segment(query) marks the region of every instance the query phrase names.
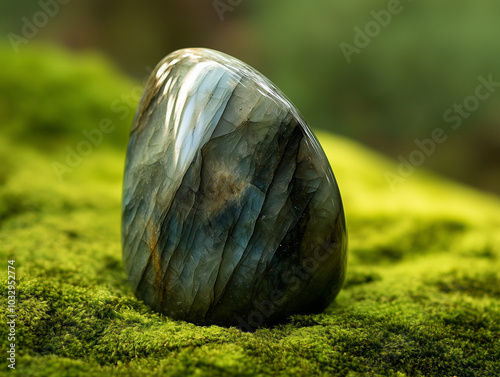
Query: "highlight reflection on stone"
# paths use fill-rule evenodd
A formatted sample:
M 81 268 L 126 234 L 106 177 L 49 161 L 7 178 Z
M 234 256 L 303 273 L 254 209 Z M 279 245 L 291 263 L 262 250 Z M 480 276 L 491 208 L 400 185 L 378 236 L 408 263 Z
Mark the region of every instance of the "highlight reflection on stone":
M 347 238 L 341 198 L 330 166 L 317 140 L 295 108 L 277 88 L 258 72 L 238 60 L 216 51 L 204 49 L 186 49 L 172 53 L 159 63 L 149 80 L 138 108 L 130 136 L 125 171 L 123 198 L 122 235 L 124 267 L 136 296 L 156 310 L 174 318 L 201 324 L 214 324 L 252 329 L 284 320 L 289 314 L 320 312 L 331 302 L 340 290 L 345 274 Z

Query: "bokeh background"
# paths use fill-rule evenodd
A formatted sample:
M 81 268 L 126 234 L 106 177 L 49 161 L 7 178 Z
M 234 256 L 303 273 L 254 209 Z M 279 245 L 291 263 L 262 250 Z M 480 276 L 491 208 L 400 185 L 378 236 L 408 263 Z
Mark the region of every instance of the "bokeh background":
M 103 376 L 136 377 L 205 375 L 250 376 L 497 376 L 500 369 L 500 148 L 500 1 L 432 0 L 320 0 L 313 2 L 293 0 L 118 0 L 0 0 L 0 261 L 15 260 L 16 276 L 16 376 Z M 179 48 L 200 46 L 218 49 L 247 62 L 269 77 L 292 100 L 319 137 L 339 182 L 349 237 L 349 256 L 345 283 L 337 298 L 322 314 L 290 316 L 288 323 L 246 334 L 234 328 L 196 326 L 158 314 L 135 297 L 124 273 L 120 239 L 122 180 L 129 132 L 146 75 L 166 55 Z M 7 355 L 9 326 L 0 326 L 0 354 Z M 429 139 L 440 129 L 447 139 L 429 148 Z M 401 165 L 404 177 L 397 178 L 400 160 L 417 162 L 416 166 Z M 396 177 L 394 188 L 386 180 L 388 171 Z M 7 313 L 7 300 L 1 300 L 0 313 Z M 424 142 L 427 154 L 417 148 Z
M 494 87 L 486 100 L 469 100 L 475 109 L 462 116 L 461 126 L 455 131 L 443 117 L 446 111 L 474 95 L 481 76 L 500 83 L 500 2 L 492 0 L 473 2 L 464 0 L 374 1 L 368 2 L 357 0 L 308 2 L 287 0 L 184 0 L 172 1 L 148 0 L 140 2 L 128 0 L 52 0 L 32 1 L 2 0 L 0 13 L 1 63 L 0 82 L 0 118 L 13 129 L 5 131 L 20 139 L 33 139 L 48 147 L 66 131 L 54 97 L 71 104 L 63 108 L 75 110 L 65 115 L 78 133 L 84 128 L 91 128 L 89 113 L 102 118 L 110 109 L 79 105 L 84 95 L 90 99 L 99 97 L 99 87 L 106 88 L 105 77 L 85 92 L 72 95 L 71 84 L 63 80 L 62 67 L 49 57 L 37 66 L 37 56 L 55 46 L 85 56 L 88 67 L 107 61 L 111 71 L 123 73 L 140 83 L 151 67 L 173 50 L 186 47 L 208 47 L 226 52 L 256 67 L 280 87 L 300 110 L 313 129 L 323 129 L 355 139 L 393 159 L 408 158 L 417 147 L 414 141 L 430 138 L 435 128 L 443 128 L 449 138 L 426 157 L 419 168 L 429 169 L 480 189 L 500 194 L 500 87 Z M 34 104 L 15 88 L 32 85 L 34 93 L 42 87 L 37 83 L 42 79 L 53 83 L 52 92 Z M 110 142 L 125 146 L 128 130 L 116 134 Z M 118 91 L 115 96 L 133 108 L 138 90 L 124 99 Z M 37 123 L 37 135 L 23 127 L 29 123 Z M 82 74 L 72 80 L 91 80 L 82 67 Z M 349 44 L 356 51 L 347 57 L 343 51 Z M 359 30 L 369 34 L 364 38 L 359 36 Z M 133 113 L 123 117 L 130 121 Z

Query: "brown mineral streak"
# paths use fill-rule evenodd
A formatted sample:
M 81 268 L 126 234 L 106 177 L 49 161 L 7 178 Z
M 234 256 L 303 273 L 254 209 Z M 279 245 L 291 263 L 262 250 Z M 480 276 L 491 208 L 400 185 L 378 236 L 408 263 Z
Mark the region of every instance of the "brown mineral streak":
M 160 254 L 158 248 L 158 240 L 155 236 L 156 232 L 157 231 L 153 223 L 150 230 L 150 238 L 149 242 L 151 253 L 151 259 L 153 264 L 153 268 L 155 272 L 156 281 L 156 285 L 158 290 L 158 302 L 160 306 L 163 300 L 163 285 L 162 272 L 160 262 Z

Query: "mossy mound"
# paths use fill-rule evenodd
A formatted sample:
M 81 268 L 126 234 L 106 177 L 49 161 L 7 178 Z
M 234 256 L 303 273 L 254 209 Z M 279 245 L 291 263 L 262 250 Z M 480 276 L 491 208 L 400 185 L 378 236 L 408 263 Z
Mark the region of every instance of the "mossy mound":
M 27 59 L 37 73 L 36 93 L 28 81 L 10 79 L 17 84 L 0 91 L 1 101 L 12 94 L 29 102 L 22 105 L 14 101 L 0 110 L 9 114 L 0 134 L 0 255 L 6 272 L 8 259 L 15 259 L 17 281 L 16 362 L 15 376 L 101 376 L 272 375 L 295 376 L 322 375 L 359 376 L 495 376 L 500 369 L 500 200 L 449 182 L 424 171 L 417 171 L 391 191 L 383 173 L 397 169 L 395 164 L 353 142 L 323 133 L 318 135 L 330 159 L 343 196 L 348 227 L 350 256 L 346 284 L 334 303 L 323 314 L 293 316 L 287 324 L 246 333 L 234 328 L 202 327 L 168 318 L 153 312 L 133 296 L 122 269 L 120 235 L 121 184 L 125 152 L 123 137 L 131 126 L 129 116 L 123 117 L 110 106 L 113 100 L 133 91 L 134 83 L 120 77 L 93 58 L 90 71 L 88 58 L 69 57 L 59 52 L 38 50 L 8 59 L 16 59 L 9 76 L 26 76 Z M 67 166 L 68 148 L 77 152 L 79 143 L 86 138 L 80 131 L 98 128 L 102 118 L 112 119 L 116 127 L 76 163 Z M 0 326 L 1 353 L 7 355 L 7 326 Z M 48 96 L 54 104 L 48 110 L 38 104 Z M 75 82 L 78 70 L 91 72 L 82 80 Z M 100 96 L 87 94 L 100 82 Z M 57 175 L 57 164 L 71 169 Z M 59 81 L 52 78 L 54 68 L 61 71 Z M 6 300 L 1 301 L 0 311 L 7 313 Z M 56 82 L 70 90 L 53 89 Z M 33 120 L 39 116 L 46 120 L 41 124 Z M 77 104 L 67 98 L 71 91 Z

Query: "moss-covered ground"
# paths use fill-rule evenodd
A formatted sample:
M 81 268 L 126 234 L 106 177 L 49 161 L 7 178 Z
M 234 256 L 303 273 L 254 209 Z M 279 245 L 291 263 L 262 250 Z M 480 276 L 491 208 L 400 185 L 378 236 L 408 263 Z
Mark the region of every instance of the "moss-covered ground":
M 349 260 L 346 284 L 334 303 L 322 314 L 293 316 L 288 323 L 247 333 L 234 328 L 196 326 L 157 314 L 133 296 L 122 268 L 120 237 L 120 207 L 122 174 L 127 136 L 133 111 L 137 84 L 120 76 L 96 56 L 68 56 L 58 51 L 27 49 L 16 56 L 3 50 L 0 54 L 4 63 L 0 75 L 0 252 L 2 268 L 2 291 L 6 293 L 7 260 L 14 259 L 16 271 L 16 364 L 12 376 L 186 376 L 190 375 L 265 376 L 499 376 L 500 364 L 500 200 L 458 185 L 419 169 L 392 191 L 383 174 L 396 169 L 395 164 L 351 141 L 324 133 L 318 135 L 329 157 L 343 196 L 349 235 Z M 81 130 L 95 130 L 106 117 L 116 127 L 86 154 L 67 163 L 67 154 L 87 138 Z M 0 303 L 2 322 L 0 326 L 1 375 L 7 374 L 7 295 Z

